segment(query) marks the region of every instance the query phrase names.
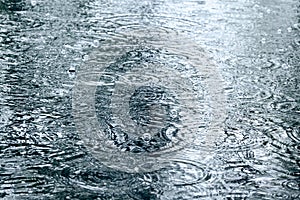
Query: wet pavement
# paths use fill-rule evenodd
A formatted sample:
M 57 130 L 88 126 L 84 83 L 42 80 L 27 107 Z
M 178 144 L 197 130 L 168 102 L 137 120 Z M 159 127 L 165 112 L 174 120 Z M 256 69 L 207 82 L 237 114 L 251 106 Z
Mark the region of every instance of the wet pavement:
M 300 65 L 300 2 L 295 0 L 233 0 L 181 1 L 177 0 L 157 1 L 94 1 L 90 0 L 76 1 L 5 0 L 0 3 L 0 198 L 7 199 L 300 199 L 300 92 L 299 83 Z

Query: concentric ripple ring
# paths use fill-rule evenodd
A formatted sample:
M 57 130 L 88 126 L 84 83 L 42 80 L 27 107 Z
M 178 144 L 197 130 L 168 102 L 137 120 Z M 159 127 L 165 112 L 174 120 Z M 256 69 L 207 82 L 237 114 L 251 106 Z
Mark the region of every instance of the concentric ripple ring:
M 192 145 L 194 139 L 199 138 L 205 146 L 211 147 L 219 140 L 223 122 L 226 116 L 222 80 L 217 68 L 210 57 L 196 44 L 185 36 L 174 32 L 160 29 L 148 29 L 144 27 L 135 27 L 134 30 L 123 33 L 121 37 L 107 39 L 101 44 L 99 49 L 90 54 L 86 62 L 78 69 L 76 83 L 73 93 L 73 112 L 77 130 L 90 153 L 107 167 L 131 173 L 155 171 L 166 166 L 175 159 L 183 154 L 188 145 Z

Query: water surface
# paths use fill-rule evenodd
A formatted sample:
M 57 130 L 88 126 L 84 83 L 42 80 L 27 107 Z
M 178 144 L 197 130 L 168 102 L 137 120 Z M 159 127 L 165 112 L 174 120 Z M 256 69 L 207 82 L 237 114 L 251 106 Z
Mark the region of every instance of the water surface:
M 295 0 L 264 1 L 260 0 L 238 1 L 225 0 L 185 1 L 168 0 L 164 1 L 74 1 L 5 0 L 0 2 L 0 179 L 0 198 L 7 199 L 299 199 L 300 147 L 299 140 L 299 63 L 300 31 L 299 2 Z M 87 143 L 95 130 L 104 133 L 99 140 L 108 142 L 116 156 L 105 148 L 94 148 Z M 143 159 L 152 163 L 140 168 Z M 128 159 L 117 164 L 120 155 Z M 124 132 L 131 138 L 124 141 Z

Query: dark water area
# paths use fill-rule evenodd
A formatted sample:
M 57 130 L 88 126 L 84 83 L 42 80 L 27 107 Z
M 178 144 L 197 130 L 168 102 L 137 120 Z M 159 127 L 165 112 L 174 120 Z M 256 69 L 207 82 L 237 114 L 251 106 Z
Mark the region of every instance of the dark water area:
M 0 199 L 73 199 L 256 199 L 300 199 L 300 2 L 296 0 L 209 0 L 203 1 L 155 0 L 151 1 L 83 0 L 50 1 L 34 0 L 0 0 Z

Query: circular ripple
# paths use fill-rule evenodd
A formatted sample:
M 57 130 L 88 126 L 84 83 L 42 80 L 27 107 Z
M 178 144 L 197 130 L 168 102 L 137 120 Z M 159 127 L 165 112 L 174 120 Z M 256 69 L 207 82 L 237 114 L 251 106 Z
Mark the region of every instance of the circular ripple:
M 270 104 L 270 107 L 281 112 L 287 112 L 291 111 L 297 106 L 297 102 L 274 102 Z
M 197 184 L 201 182 L 209 181 L 207 180 L 211 179 L 211 175 L 212 176 L 200 163 L 194 162 L 187 160 L 173 160 L 172 164 L 170 164 L 169 169 L 164 172 L 163 171 L 160 175 L 163 179 L 164 180 L 168 180 L 168 183 L 174 186 L 189 186 Z
M 171 68 L 166 71 L 166 66 L 153 57 L 158 53 L 139 49 L 131 52 L 119 60 L 123 61 L 111 66 L 107 72 L 111 70 L 114 74 L 114 78 L 106 79 L 105 85 L 111 85 L 109 89 L 107 86 L 98 86 L 96 92 L 96 112 L 98 116 L 99 123 L 103 124 L 102 128 L 113 144 L 118 147 L 123 151 L 128 151 L 137 153 L 142 152 L 150 152 L 154 153 L 158 150 L 165 150 L 179 148 L 186 143 L 190 137 L 188 135 L 192 133 L 191 129 L 187 128 L 187 132 L 183 127 L 189 127 L 188 120 L 184 120 L 184 116 L 192 117 L 200 121 L 201 119 L 197 112 L 200 108 L 190 97 L 195 96 L 194 91 L 192 91 L 192 84 L 183 79 L 177 71 Z M 145 61 L 143 54 L 152 53 L 152 58 Z M 181 83 L 174 88 L 174 82 Z M 131 63 L 125 66 L 124 63 Z
M 288 180 L 290 181 L 286 181 L 282 183 L 283 187 L 284 187 L 291 190 L 299 190 L 300 188 L 300 183 L 298 182 L 296 181 L 298 180 Z
M 207 56 L 203 50 L 183 36 L 158 29 L 135 28 L 132 32 L 123 33 L 123 38 L 108 39 L 101 45 L 101 49 L 92 53 L 87 61 L 79 70 L 73 96 L 73 104 L 74 116 L 78 131 L 89 151 L 100 161 L 107 166 L 119 170 L 129 172 L 144 172 L 156 170 L 169 165 L 180 154 L 180 150 L 192 142 L 194 138 L 201 135 L 203 142 L 208 146 L 215 143 L 219 135 L 225 116 L 224 99 L 221 78 L 215 66 Z M 205 135 L 199 131 L 205 129 Z
M 291 138 L 294 142 L 299 143 L 300 143 L 300 127 L 298 126 L 296 126 L 293 128 L 290 127 L 286 129 L 286 132 L 290 139 Z

